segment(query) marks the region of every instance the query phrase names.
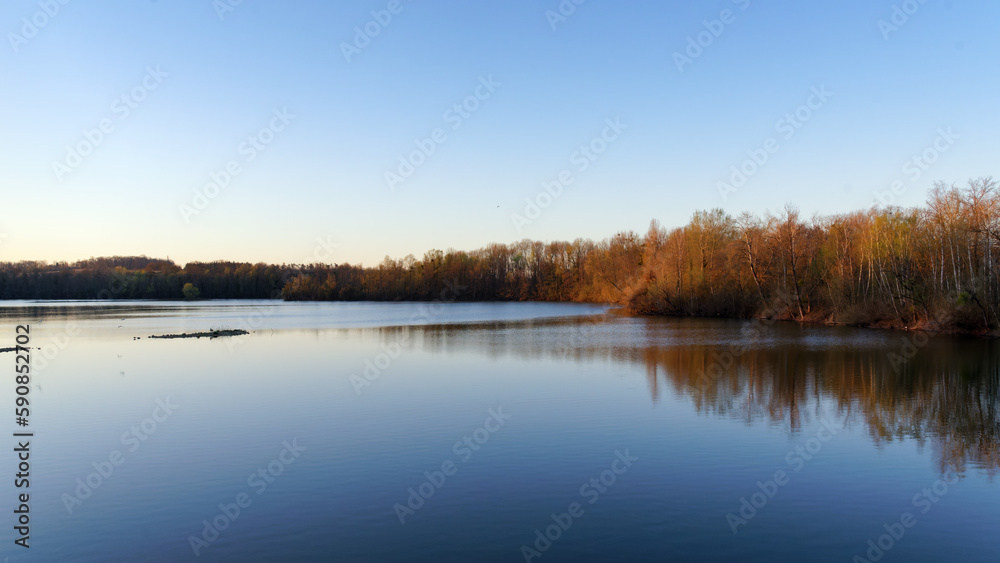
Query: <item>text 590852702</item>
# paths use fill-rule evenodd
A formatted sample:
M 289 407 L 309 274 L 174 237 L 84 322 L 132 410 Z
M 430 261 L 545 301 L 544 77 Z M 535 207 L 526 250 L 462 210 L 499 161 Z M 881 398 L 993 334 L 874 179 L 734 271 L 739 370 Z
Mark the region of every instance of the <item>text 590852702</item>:
M 16 329 L 15 386 L 15 422 L 20 428 L 12 434 L 18 442 L 14 450 L 17 456 L 17 468 L 14 481 L 15 486 L 18 490 L 13 512 L 16 519 L 14 527 L 18 534 L 13 543 L 29 549 L 30 523 L 30 496 L 27 490 L 30 486 L 30 437 L 34 434 L 28 430 L 30 411 L 29 395 L 30 391 L 30 325 L 18 325 Z

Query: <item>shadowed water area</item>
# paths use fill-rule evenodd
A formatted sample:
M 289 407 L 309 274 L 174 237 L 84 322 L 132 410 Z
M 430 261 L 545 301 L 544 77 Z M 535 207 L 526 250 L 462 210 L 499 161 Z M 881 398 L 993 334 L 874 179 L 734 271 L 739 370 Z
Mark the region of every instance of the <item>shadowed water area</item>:
M 989 339 L 849 328 L 710 319 L 634 318 L 608 314 L 602 306 L 568 304 L 288 303 L 265 301 L 58 303 L 5 302 L 0 307 L 0 348 L 14 346 L 14 325 L 31 323 L 32 376 L 32 558 L 50 561 L 652 561 L 865 561 L 995 561 L 1000 550 L 1000 449 L 1000 343 Z M 250 334 L 210 339 L 148 339 L 152 335 L 243 329 Z M 9 516 L 16 490 L 8 478 L 3 492 Z M 9 541 L 0 556 L 25 557 Z M 12 374 L 15 353 L 7 352 L 0 360 Z M 12 404 L 13 382 L 1 392 Z

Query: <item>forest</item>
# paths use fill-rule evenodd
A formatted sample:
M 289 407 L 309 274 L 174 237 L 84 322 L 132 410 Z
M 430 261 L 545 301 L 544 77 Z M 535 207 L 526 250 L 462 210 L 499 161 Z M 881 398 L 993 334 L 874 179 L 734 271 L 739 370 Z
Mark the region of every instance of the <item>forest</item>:
M 336 300 L 579 301 L 618 304 L 634 314 L 780 319 L 841 324 L 981 333 L 991 333 L 1000 326 L 1000 183 L 990 178 L 977 178 L 962 186 L 936 183 L 922 207 L 877 206 L 851 213 L 805 218 L 790 204 L 777 213 L 729 215 L 720 209 L 696 212 L 685 226 L 667 229 L 654 220 L 646 233 L 620 232 L 603 241 L 544 242 L 525 240 L 510 244 L 495 243 L 474 251 L 430 250 L 421 257 L 386 258 L 376 266 L 341 264 L 258 264 L 227 262 L 191 262 L 182 267 L 169 260 L 140 257 L 93 258 L 72 263 L 21 262 L 0 264 L 0 299 L 237 299 Z

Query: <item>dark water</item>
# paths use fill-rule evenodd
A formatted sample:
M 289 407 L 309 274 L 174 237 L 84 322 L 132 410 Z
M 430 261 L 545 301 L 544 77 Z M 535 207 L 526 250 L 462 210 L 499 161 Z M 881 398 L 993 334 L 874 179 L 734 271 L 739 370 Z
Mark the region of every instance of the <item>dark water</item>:
M 997 561 L 1000 557 L 1000 409 L 1000 347 L 992 340 L 882 331 L 717 320 L 629 318 L 604 314 L 601 307 L 533 304 L 299 304 L 208 302 L 135 304 L 100 309 L 84 304 L 5 304 L 0 307 L 0 348 L 14 345 L 14 324 L 31 320 L 34 345 L 31 430 L 31 550 L 13 546 L 14 438 L 0 464 L 8 475 L 1 500 L 9 561 L 560 561 Z M 137 340 L 133 337 L 211 329 L 248 328 L 252 334 L 232 339 Z M 14 354 L 3 353 L 0 365 L 13 374 Z M 13 382 L 0 392 L 13 411 Z M 12 412 L 4 431 L 15 430 Z

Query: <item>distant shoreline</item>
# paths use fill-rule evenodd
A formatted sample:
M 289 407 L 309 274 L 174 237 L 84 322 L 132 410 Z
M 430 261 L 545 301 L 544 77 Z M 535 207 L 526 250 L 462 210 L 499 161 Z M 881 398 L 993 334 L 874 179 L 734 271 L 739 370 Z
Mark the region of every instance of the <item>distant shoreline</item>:
M 408 300 L 379 301 L 373 300 L 363 300 L 341 301 L 336 300 L 314 301 L 244 298 L 221 298 L 217 299 L 132 299 L 110 300 L 24 300 L 0 299 L 0 306 L 11 301 L 21 301 L 40 304 L 53 303 L 85 303 L 97 306 L 112 306 L 116 304 L 169 302 L 176 303 L 204 303 L 234 301 L 271 301 L 281 303 L 337 303 L 406 304 L 410 303 L 467 304 L 480 304 L 485 303 L 508 304 L 516 303 L 535 304 L 600 305 L 608 307 L 606 314 L 639 318 L 685 318 L 755 321 L 771 323 L 793 323 L 815 326 L 844 327 L 905 332 L 919 332 L 992 338 L 1000 338 L 1000 331 L 986 331 L 956 327 L 944 328 L 933 322 L 921 322 L 908 325 L 890 319 L 874 323 L 855 323 L 844 321 L 832 320 L 829 312 L 815 312 L 800 320 L 787 315 L 775 317 L 755 316 L 736 316 L 634 312 L 619 304 L 575 301 L 511 301 L 489 300 L 442 303 L 438 301 Z M 212 334 L 217 331 L 203 333 L 159 336 L 150 336 L 150 338 L 170 338 L 231 336 L 228 334 Z M 0 348 L 0 353 L 14 351 L 14 348 Z
M 525 239 L 511 244 L 493 243 L 474 250 L 428 250 L 422 257 L 386 258 L 374 267 L 344 263 L 258 264 L 225 261 L 178 263 L 144 256 L 115 256 L 52 264 L 37 262 L 0 263 L 0 299 L 39 299 L 156 300 L 173 303 L 203 299 L 282 299 L 286 301 L 387 302 L 553 302 L 612 303 L 636 314 L 737 318 L 770 318 L 849 326 L 985 335 L 997 333 L 1000 323 L 1000 181 L 987 177 L 970 180 L 965 188 L 936 184 L 923 207 L 878 206 L 843 214 L 802 219 L 791 204 L 778 213 L 731 215 L 721 208 L 696 212 L 685 226 L 667 229 L 654 220 L 645 235 L 626 230 L 600 242 L 587 239 L 547 242 Z

